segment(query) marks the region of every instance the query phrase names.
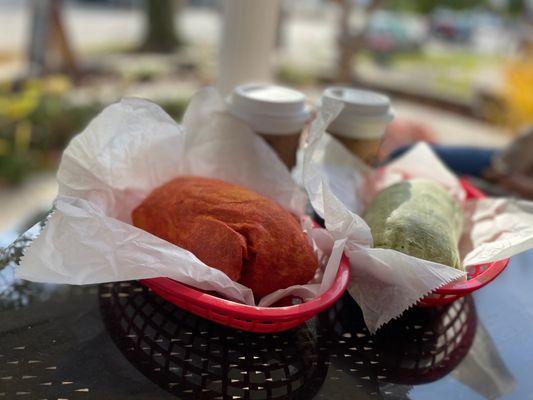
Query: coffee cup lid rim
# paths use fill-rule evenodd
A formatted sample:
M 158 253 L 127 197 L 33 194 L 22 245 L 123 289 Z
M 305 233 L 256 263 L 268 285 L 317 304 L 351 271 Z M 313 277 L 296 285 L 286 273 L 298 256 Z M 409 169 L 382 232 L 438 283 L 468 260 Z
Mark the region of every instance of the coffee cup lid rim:
M 278 134 L 292 133 L 303 128 L 310 115 L 310 111 L 306 104 L 306 98 L 304 93 L 294 89 L 274 84 L 256 83 L 249 83 L 235 87 L 232 93 L 228 96 L 227 101 L 228 108 L 231 113 L 242 120 L 246 121 L 256 132 L 268 132 Z
M 339 86 L 333 86 L 324 90 L 321 98 L 331 98 L 343 102 L 345 111 L 340 114 L 347 114 L 379 118 L 380 117 L 385 117 L 390 114 L 391 104 L 389 97 L 381 93 L 373 91 L 356 88 Z
M 289 118 L 293 116 L 298 117 L 305 111 L 306 107 L 305 100 L 307 99 L 303 93 L 294 89 L 278 85 L 258 83 L 250 83 L 235 87 L 228 99 L 234 108 L 239 110 L 240 113 L 268 115 Z

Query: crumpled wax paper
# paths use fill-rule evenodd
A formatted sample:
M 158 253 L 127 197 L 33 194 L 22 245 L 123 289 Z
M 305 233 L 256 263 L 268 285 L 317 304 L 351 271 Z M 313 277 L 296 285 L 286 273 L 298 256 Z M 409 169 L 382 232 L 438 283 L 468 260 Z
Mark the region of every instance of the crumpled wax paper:
M 59 190 L 54 211 L 42 232 L 26 251 L 17 272 L 18 277 L 38 282 L 84 284 L 151 278 L 164 276 L 203 290 L 214 291 L 232 300 L 253 305 L 254 299 L 251 289 L 233 281 L 222 272 L 206 265 L 189 252 L 131 225 L 131 211 L 155 188 L 177 176 L 192 175 L 217 178 L 244 186 L 276 201 L 294 214 L 303 216 L 307 199 L 304 192 L 296 185 L 287 169 L 268 145 L 245 125 L 229 114 L 222 99 L 214 89 L 207 88 L 196 93 L 186 111 L 181 127 L 156 104 L 140 99 L 125 99 L 106 108 L 72 141 L 64 152 L 58 172 Z M 322 293 L 332 285 L 342 256 L 344 240 L 336 241 L 326 230 L 313 228 L 308 220 L 302 217 L 302 226 L 310 237 L 322 266 L 311 283 L 274 292 L 260 300 L 259 305 L 266 306 L 291 293 L 306 300 Z
M 303 151 L 303 181 L 313 207 L 317 213 L 324 218 L 326 227 L 336 239 L 346 238 L 345 252 L 350 259 L 351 271 L 350 292 L 362 309 L 367 327 L 372 332 L 410 307 L 426 295 L 445 284 L 457 279 L 466 279 L 466 273 L 444 265 L 420 259 L 389 249 L 372 248 L 372 239 L 370 228 L 360 216 L 367 204 L 378 191 L 403 179 L 422 177 L 437 181 L 444 185 L 463 205 L 465 223 L 459 247 L 465 268 L 507 258 L 533 247 L 533 202 L 522 201 L 506 198 L 490 198 L 466 200 L 466 195 L 457 177 L 443 165 L 427 144 L 419 144 L 402 157 L 378 170 L 372 170 L 349 152 L 325 130 L 343 106 L 335 101 L 325 101 L 310 128 L 306 146 Z

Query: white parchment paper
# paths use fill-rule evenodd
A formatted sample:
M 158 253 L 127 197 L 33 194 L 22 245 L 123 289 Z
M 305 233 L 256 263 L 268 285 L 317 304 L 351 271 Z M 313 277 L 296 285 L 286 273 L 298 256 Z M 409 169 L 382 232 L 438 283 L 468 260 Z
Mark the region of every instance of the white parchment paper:
M 465 273 L 444 265 L 412 257 L 394 250 L 373 248 L 370 228 L 359 215 L 375 194 L 380 190 L 403 179 L 422 177 L 441 182 L 464 206 L 465 224 L 460 249 L 465 267 L 504 259 L 533 247 L 533 202 L 519 201 L 511 199 L 496 199 L 466 200 L 464 191 L 457 177 L 442 164 L 428 145 L 420 144 L 403 156 L 380 170 L 371 170 L 349 152 L 337 141 L 324 131 L 343 106 L 335 101 L 325 101 L 311 126 L 303 157 L 303 181 L 314 209 L 325 221 L 326 227 L 336 239 L 346 238 L 345 252 L 350 259 L 351 271 L 351 284 L 348 290 L 361 307 L 368 328 L 372 332 L 410 307 L 427 294 L 453 280 L 467 278 Z
M 231 280 L 222 272 L 206 265 L 189 252 L 131 225 L 131 212 L 153 189 L 179 175 L 191 175 L 217 178 L 244 186 L 275 200 L 288 210 L 302 216 L 307 200 L 305 193 L 296 185 L 287 169 L 268 145 L 246 126 L 227 113 L 224 102 L 215 90 L 209 88 L 196 93 L 185 113 L 182 127 L 178 125 L 157 105 L 142 99 L 125 99 L 108 107 L 91 122 L 83 132 L 74 138 L 65 151 L 58 171 L 59 193 L 55 203 L 55 210 L 41 234 L 27 250 L 17 271 L 18 277 L 32 281 L 71 284 L 89 284 L 165 276 L 199 289 L 215 291 L 230 299 L 252 305 L 254 300 L 251 290 Z M 335 277 L 346 239 L 337 240 L 324 229 L 313 229 L 309 221 L 302 217 L 303 228 L 308 232 L 322 265 L 313 282 L 275 292 L 263 298 L 259 304 L 266 306 L 291 293 L 307 300 L 322 293 L 330 287 Z

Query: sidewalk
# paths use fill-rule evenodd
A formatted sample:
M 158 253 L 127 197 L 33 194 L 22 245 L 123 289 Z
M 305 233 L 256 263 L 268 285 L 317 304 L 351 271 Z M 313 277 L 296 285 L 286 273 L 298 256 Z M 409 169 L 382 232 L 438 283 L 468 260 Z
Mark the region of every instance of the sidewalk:
M 393 105 L 396 113 L 396 117 L 410 119 L 422 122 L 430 126 L 435 135 L 438 142 L 443 144 L 476 146 L 501 148 L 512 140 L 512 136 L 507 134 L 505 130 L 499 127 L 485 123 L 481 121 L 431 107 L 429 107 L 415 103 L 393 99 Z

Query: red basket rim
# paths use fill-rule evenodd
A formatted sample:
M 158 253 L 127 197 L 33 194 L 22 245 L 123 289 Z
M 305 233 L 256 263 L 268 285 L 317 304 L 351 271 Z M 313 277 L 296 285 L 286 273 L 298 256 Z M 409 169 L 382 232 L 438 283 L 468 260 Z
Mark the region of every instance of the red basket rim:
M 474 291 L 486 285 L 496 278 L 507 266 L 509 262 L 509 258 L 482 265 L 487 265 L 484 271 L 478 275 L 468 280 L 462 281 L 454 281 L 434 291 L 435 294 L 466 294 Z M 476 198 L 481 199 L 487 197 L 484 193 L 475 187 L 466 179 L 460 179 L 461 184 L 467 193 L 467 198 Z
M 336 277 L 331 287 L 322 294 L 304 303 L 295 305 L 278 307 L 263 307 L 246 305 L 205 293 L 195 288 L 187 286 L 169 278 L 159 278 L 145 279 L 140 281 L 142 284 L 158 291 L 166 292 L 174 297 L 178 297 L 193 303 L 197 306 L 204 307 L 216 312 L 224 314 L 231 310 L 232 315 L 245 319 L 250 319 L 281 320 L 312 316 L 326 308 L 338 300 L 347 288 L 349 281 L 349 262 L 346 256 L 343 255 L 340 262 Z

